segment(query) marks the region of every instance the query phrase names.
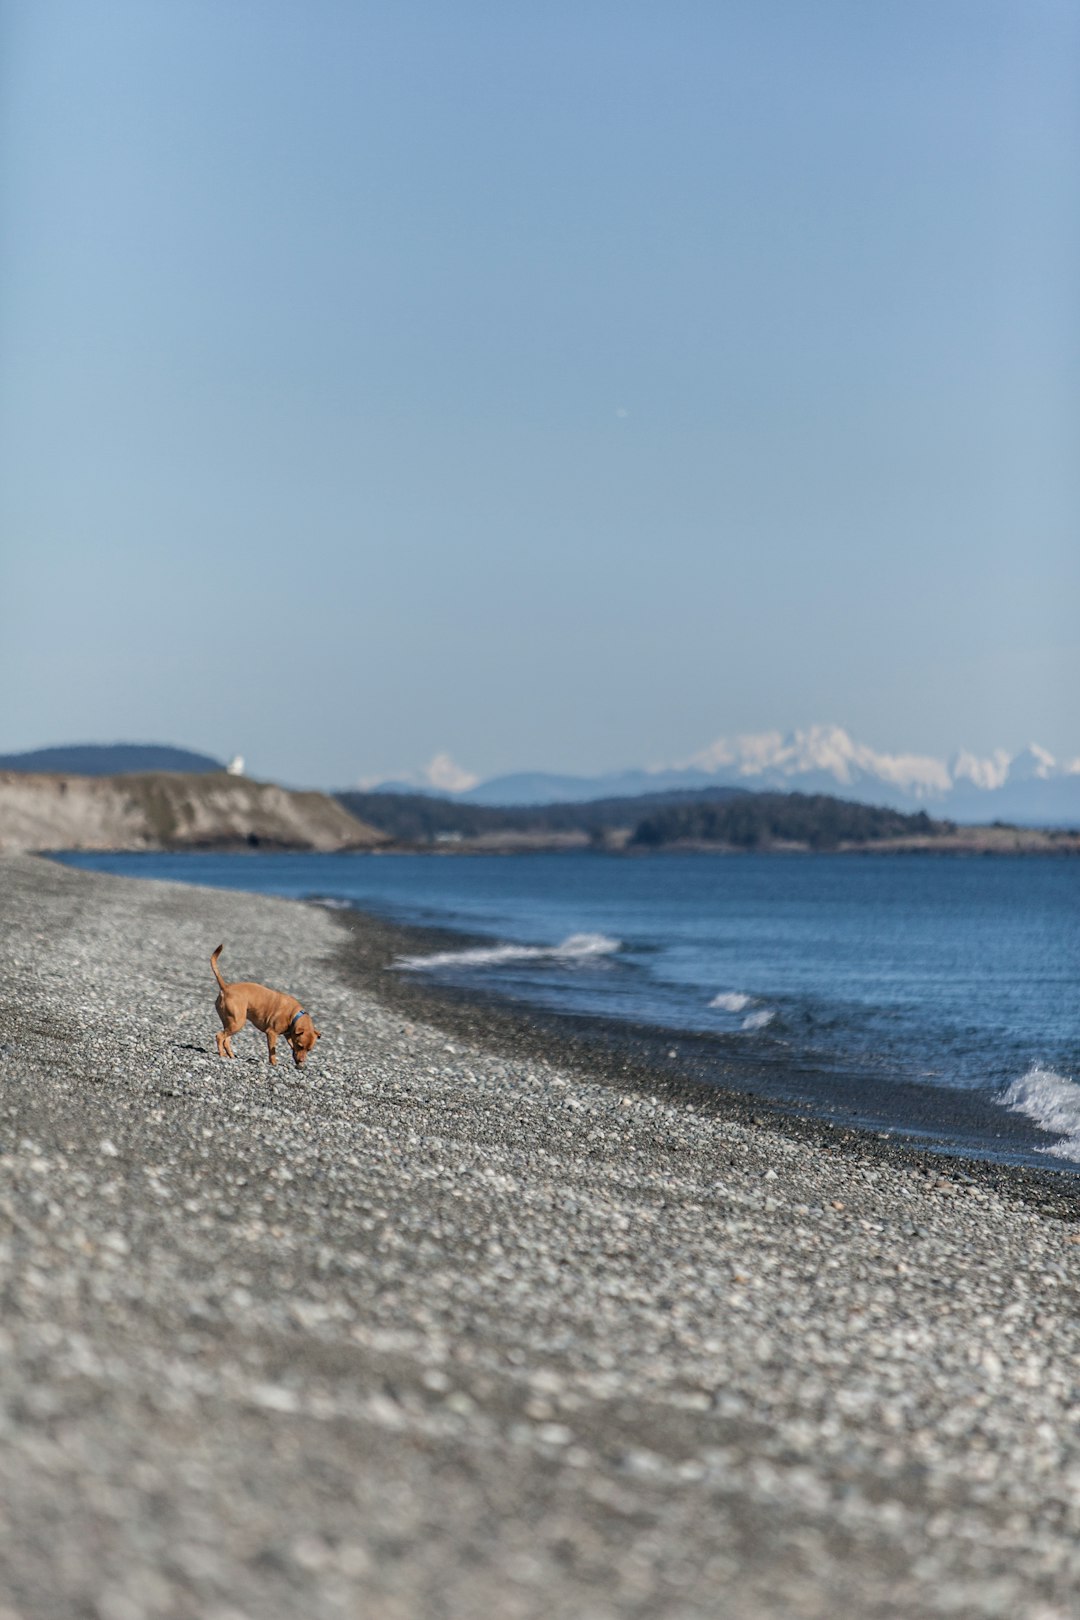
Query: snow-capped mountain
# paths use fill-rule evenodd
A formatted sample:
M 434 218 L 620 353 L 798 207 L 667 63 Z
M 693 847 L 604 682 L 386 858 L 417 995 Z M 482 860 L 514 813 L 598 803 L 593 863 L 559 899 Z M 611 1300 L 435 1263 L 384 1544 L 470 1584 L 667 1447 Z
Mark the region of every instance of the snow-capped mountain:
M 883 754 L 855 741 L 840 726 L 815 726 L 784 735 L 777 731 L 718 740 L 686 762 L 716 778 L 765 787 L 797 787 L 804 792 L 833 792 L 869 784 L 902 793 L 907 801 L 934 797 L 949 792 L 953 781 L 947 764 L 931 756 Z
M 1012 755 L 1002 749 L 981 757 L 960 748 L 948 761 L 929 755 L 884 753 L 856 741 L 840 726 L 819 725 L 785 734 L 777 731 L 721 738 L 684 761 L 672 765 L 633 769 L 590 778 L 533 771 L 479 781 L 441 754 L 421 776 L 392 786 L 453 794 L 468 803 L 515 804 L 585 801 L 661 791 L 731 785 L 752 789 L 828 793 L 864 802 L 904 809 L 924 808 L 935 815 L 979 823 L 1000 820 L 1047 825 L 1080 825 L 1080 758 L 1062 763 L 1035 743 Z
M 688 763 L 708 769 L 714 781 L 735 782 L 750 788 L 832 793 L 853 799 L 905 809 L 925 808 L 937 815 L 972 821 L 1004 820 L 1039 823 L 1080 822 L 1080 759 L 1059 763 L 1046 749 L 1032 743 L 1012 757 L 1004 748 L 982 757 L 960 748 L 949 761 L 928 755 L 882 753 L 855 741 L 839 726 L 817 726 L 785 735 L 770 733 L 716 742 Z

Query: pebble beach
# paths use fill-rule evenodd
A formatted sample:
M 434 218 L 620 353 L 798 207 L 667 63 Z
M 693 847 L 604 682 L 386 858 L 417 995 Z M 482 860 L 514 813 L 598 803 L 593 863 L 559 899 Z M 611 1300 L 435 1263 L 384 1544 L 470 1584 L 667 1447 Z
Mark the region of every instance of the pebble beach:
M 962 1163 L 798 1120 L 574 1048 L 514 1031 L 512 1016 L 444 1007 L 386 973 L 390 937 L 363 919 L 265 897 L 92 875 L 15 854 L 0 861 L 0 1620 L 384 1620 L 533 1619 L 879 1620 L 929 1617 L 1080 1618 L 1080 1201 L 1074 1176 Z M 245 1031 L 232 1064 L 217 1058 L 210 951 L 222 940 L 225 977 L 257 979 L 300 996 L 324 1035 L 306 1069 L 267 1066 L 263 1037 Z

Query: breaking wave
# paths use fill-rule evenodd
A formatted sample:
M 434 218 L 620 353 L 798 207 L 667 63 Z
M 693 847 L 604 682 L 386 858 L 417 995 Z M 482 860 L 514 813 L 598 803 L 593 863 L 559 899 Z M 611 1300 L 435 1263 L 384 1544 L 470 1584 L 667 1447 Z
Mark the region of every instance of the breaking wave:
M 742 1011 L 750 1002 L 752 998 L 747 994 L 739 992 L 720 992 L 707 1004 L 712 1008 L 734 1013 Z
M 598 933 L 578 933 L 569 936 L 559 944 L 552 946 L 535 946 L 508 944 L 438 952 L 428 955 L 399 957 L 394 965 L 400 969 L 415 971 L 446 967 L 477 966 L 490 966 L 519 961 L 532 961 L 544 959 L 559 961 L 575 961 L 613 954 L 621 948 L 621 941 Z
M 761 1009 L 751 1013 L 744 1018 L 740 1027 L 743 1032 L 754 1032 L 764 1028 L 774 1020 L 775 1012 L 771 1009 Z
M 1080 1087 L 1073 1080 L 1035 1064 L 1021 1077 L 1010 1084 L 998 1101 L 1011 1111 L 1024 1114 L 1043 1130 L 1058 1135 L 1060 1140 L 1041 1150 L 1050 1155 L 1080 1162 Z

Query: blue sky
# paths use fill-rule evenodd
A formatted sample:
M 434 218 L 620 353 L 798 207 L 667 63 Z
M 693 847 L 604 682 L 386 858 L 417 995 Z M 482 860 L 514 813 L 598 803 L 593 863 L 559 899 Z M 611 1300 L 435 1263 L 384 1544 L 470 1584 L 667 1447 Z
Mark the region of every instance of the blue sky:
M 1080 755 L 1080 316 L 1080 2 L 976 0 L 482 3 L 0 0 L 0 585 L 4 594 L 2 751 L 72 740 L 160 739 L 247 757 L 250 770 L 287 781 L 337 785 L 414 767 L 444 749 L 482 775 L 525 766 L 587 771 L 684 758 L 718 735 L 835 720 L 875 747 L 939 751 L 1041 743 Z

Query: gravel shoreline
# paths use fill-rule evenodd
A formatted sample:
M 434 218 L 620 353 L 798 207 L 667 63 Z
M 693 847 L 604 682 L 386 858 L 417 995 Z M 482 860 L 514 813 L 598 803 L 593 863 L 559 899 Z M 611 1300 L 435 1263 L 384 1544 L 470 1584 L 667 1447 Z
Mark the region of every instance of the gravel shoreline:
M 1080 1320 L 1077 1312 L 1080 1224 L 1071 1178 L 963 1167 L 680 1085 L 643 1065 L 617 1072 L 466 1007 L 449 1033 L 379 983 L 375 925 L 290 901 L 78 873 L 31 857 L 3 858 L 0 1025 L 0 1620 L 293 1620 L 440 1620 L 482 1614 L 563 1620 L 720 1616 L 741 1620 L 966 1616 L 1069 1620 L 1080 1615 Z M 226 976 L 258 978 L 301 995 L 326 1037 L 304 1071 L 267 1067 L 261 1037 L 238 1037 L 235 1064 L 216 1058 L 209 951 L 223 938 Z

